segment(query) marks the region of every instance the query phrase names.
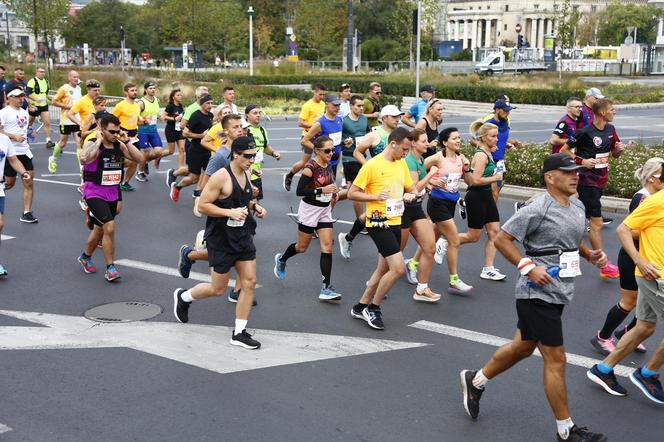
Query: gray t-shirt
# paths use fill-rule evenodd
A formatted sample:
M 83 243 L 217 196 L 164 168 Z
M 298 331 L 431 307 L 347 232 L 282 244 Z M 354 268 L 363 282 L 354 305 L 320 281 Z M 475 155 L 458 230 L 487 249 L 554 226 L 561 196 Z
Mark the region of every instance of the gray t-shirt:
M 575 197 L 570 197 L 569 203 L 567 207 L 561 205 L 547 192 L 520 210 L 503 225 L 502 229 L 523 244 L 526 251 L 562 250 L 577 249 L 582 240 L 585 230 L 585 210 L 583 204 Z M 530 279 L 526 276 L 520 276 L 516 285 L 515 294 L 517 299 L 539 299 L 554 304 L 567 304 L 572 300 L 574 293 L 574 278 L 553 278 L 553 282 L 542 287 L 532 288 L 527 284 Z M 559 254 L 553 254 L 539 257 L 530 256 L 534 263 L 548 267 L 559 265 Z
M 211 157 L 206 168 L 205 173 L 208 176 L 212 176 L 216 172 L 221 169 L 227 167 L 230 163 L 229 156 L 230 152 L 225 146 L 221 146 Z

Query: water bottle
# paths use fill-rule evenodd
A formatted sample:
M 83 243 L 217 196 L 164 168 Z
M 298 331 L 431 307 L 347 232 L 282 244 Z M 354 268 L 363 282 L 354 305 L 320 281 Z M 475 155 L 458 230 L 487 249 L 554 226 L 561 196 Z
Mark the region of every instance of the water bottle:
M 551 277 L 552 278 L 556 278 L 558 275 L 560 271 L 560 267 L 558 266 L 551 266 L 547 267 L 546 271 Z M 529 288 L 536 289 L 540 288 L 540 286 L 535 283 L 531 280 L 529 280 L 527 284 Z

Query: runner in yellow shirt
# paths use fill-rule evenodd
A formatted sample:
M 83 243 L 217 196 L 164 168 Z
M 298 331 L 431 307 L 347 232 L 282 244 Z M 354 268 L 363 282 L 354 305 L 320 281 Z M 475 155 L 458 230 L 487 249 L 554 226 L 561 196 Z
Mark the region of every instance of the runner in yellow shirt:
M 141 110 L 139 105 L 136 100 L 137 96 L 137 86 L 132 83 L 126 83 L 123 88 L 125 99 L 117 103 L 113 109 L 112 114 L 119 118 L 121 125 L 121 130 L 125 131 L 130 138 L 137 138 L 138 128 L 138 122 Z M 120 187 L 122 191 L 135 191 L 135 187 L 130 184 L 131 179 L 135 173 L 138 166 L 134 161 L 126 161 L 127 168 L 123 182 Z
M 59 88 L 51 103 L 53 106 L 61 109 L 60 126 L 60 138 L 54 147 L 53 155 L 49 157 L 48 169 L 51 174 L 57 172 L 57 159 L 61 154 L 62 150 L 67 143 L 70 133 L 73 137 L 75 146 L 79 145 L 80 127 L 67 117 L 67 113 L 82 96 L 81 89 L 79 85 L 80 81 L 79 74 L 73 70 L 68 73 L 68 82 Z

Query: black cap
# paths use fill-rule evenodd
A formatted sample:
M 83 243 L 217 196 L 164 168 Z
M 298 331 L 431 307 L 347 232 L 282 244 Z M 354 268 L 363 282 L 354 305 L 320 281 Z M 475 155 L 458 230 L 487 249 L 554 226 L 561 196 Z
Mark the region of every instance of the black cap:
M 584 166 L 576 164 L 574 159 L 572 159 L 569 155 L 562 153 L 557 153 L 549 156 L 544 160 L 543 167 L 543 173 L 549 172 L 554 170 L 571 171 L 580 169 L 584 167 Z
M 334 94 L 326 94 L 324 98 L 324 102 L 327 103 L 331 103 L 335 105 L 339 105 L 341 104 L 341 100 L 340 100 L 338 95 Z
M 100 119 L 106 116 L 111 115 L 107 110 L 101 110 L 94 113 L 95 120 L 96 119 Z
M 157 85 L 153 82 L 149 81 L 144 83 L 144 89 L 147 89 L 151 87 L 155 86 Z
M 199 102 L 200 105 L 209 101 L 213 101 L 213 97 L 210 95 L 209 94 L 205 94 L 198 100 Z
M 250 104 L 248 105 L 247 105 L 244 112 L 245 112 L 245 116 L 246 115 L 253 110 L 261 107 L 257 104 Z
M 233 141 L 231 148 L 231 152 L 240 152 L 251 149 L 255 149 L 256 147 L 253 137 L 246 136 L 242 136 Z
M 432 86 L 430 85 L 424 85 L 420 87 L 420 93 L 425 92 L 434 93 L 434 90 Z

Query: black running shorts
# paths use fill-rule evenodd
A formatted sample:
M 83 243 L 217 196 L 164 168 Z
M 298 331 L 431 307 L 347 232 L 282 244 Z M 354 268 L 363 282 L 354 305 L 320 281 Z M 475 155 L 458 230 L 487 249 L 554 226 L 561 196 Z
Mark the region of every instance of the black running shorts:
M 620 272 L 620 288 L 624 290 L 637 291 L 638 287 L 636 280 L 635 274 L 635 270 L 636 266 L 634 262 L 625 251 L 621 248 L 619 252 L 617 264 Z
M 88 208 L 88 226 L 91 230 L 93 225 L 96 225 L 100 227 L 114 219 L 117 213 L 118 201 L 109 202 L 99 198 L 90 198 L 86 200 Z
M 239 253 L 228 250 L 210 248 L 208 242 L 208 260 L 210 267 L 212 267 L 214 271 L 219 274 L 227 274 L 237 261 L 252 261 L 256 259 L 256 249 L 253 242 L 247 247 Z
M 584 204 L 586 213 L 586 219 L 602 217 L 601 199 L 603 192 L 602 188 L 578 185 L 577 190 L 580 201 Z
M 426 216 L 422 207 L 422 204 L 410 205 L 406 204 L 401 219 L 401 229 L 408 229 L 411 227 L 412 223 L 421 219 L 426 219 Z
M 24 167 L 26 171 L 30 171 L 34 170 L 34 166 L 31 158 L 26 155 L 16 155 L 16 157 L 21 163 Z M 7 162 L 6 160 L 4 170 L 4 177 L 16 177 L 17 173 L 10 164 L 8 160 Z
M 499 213 L 492 194 L 491 187 L 484 189 L 478 189 L 470 188 L 465 197 L 468 227 L 474 229 L 483 229 L 486 224 L 494 222 L 499 222 Z
M 352 162 L 346 162 L 342 163 L 344 176 L 347 182 L 351 182 L 355 180 L 359 171 L 362 166 L 359 162 L 354 161 Z
M 386 258 L 400 252 L 401 230 L 401 225 L 391 226 L 388 228 L 367 227 L 367 231 L 369 235 L 374 242 L 380 254 Z
M 68 135 L 80 132 L 80 127 L 77 125 L 61 125 L 59 126 L 60 132 L 60 134 L 64 135 Z
M 436 223 L 455 218 L 454 217 L 456 206 L 456 202 L 450 200 L 439 198 L 434 198 L 430 197 L 427 204 L 427 212 L 432 222 Z
M 516 306 L 518 321 L 517 327 L 521 333 L 521 337 L 523 341 L 533 341 L 540 342 L 546 346 L 556 347 L 563 345 L 563 335 L 561 318 L 564 307 L 562 304 L 552 304 L 539 299 L 516 299 Z

